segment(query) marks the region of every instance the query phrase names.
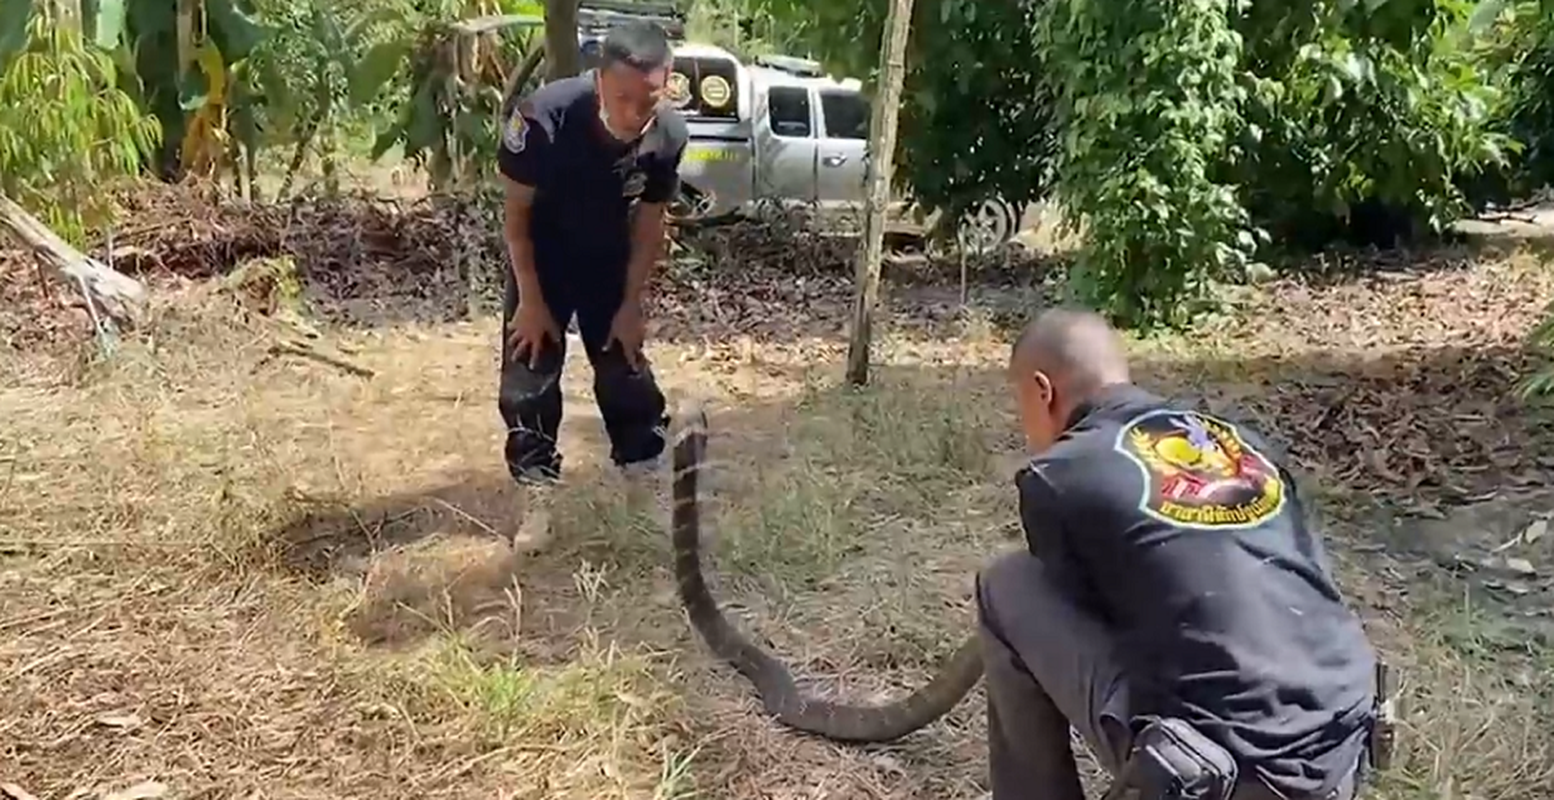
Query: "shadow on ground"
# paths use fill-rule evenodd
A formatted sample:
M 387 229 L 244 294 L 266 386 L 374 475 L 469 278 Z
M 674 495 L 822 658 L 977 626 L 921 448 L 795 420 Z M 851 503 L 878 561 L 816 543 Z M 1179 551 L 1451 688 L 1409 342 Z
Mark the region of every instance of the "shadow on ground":
M 1480 521 L 1455 534 L 1458 540 L 1475 530 L 1479 540 L 1469 550 L 1494 550 L 1532 522 L 1526 516 L 1452 510 L 1523 499 L 1536 503 L 1542 487 L 1554 485 L 1554 417 L 1515 398 L 1516 382 L 1534 362 L 1519 348 L 1444 348 L 1360 360 L 1338 353 L 1209 361 L 1147 360 L 1138 367 L 1141 384 L 1256 425 L 1284 449 L 1311 485 L 1339 511 L 1358 508 L 1357 498 L 1386 509 L 1425 538 L 1453 513 L 1472 513 Z M 427 491 L 383 497 L 353 508 L 316 507 L 277 533 L 290 569 L 317 577 L 332 571 L 360 572 L 373 552 L 404 547 L 432 535 L 476 537 L 494 542 L 517 523 L 519 500 L 505 472 L 462 473 Z M 567 481 L 578 489 L 562 496 L 556 524 L 557 551 L 522 557 L 534 573 L 572 575 L 557 559 L 668 562 L 666 532 L 627 516 L 612 494 L 621 487 L 617 475 L 592 465 L 571 471 Z M 947 446 L 987 450 L 1004 461 L 999 467 L 1006 476 L 1019 461 L 1019 443 L 1002 389 L 1004 377 L 997 369 L 876 367 L 875 384 L 918 394 L 944 391 L 987 406 L 971 412 L 998 425 L 983 427 L 950 421 L 943 424 L 976 441 L 946 444 L 951 438 L 919 429 L 865 433 L 934 442 L 916 449 L 925 460 L 946 457 Z M 757 471 L 776 468 L 793 455 L 783 433 L 796 414 L 860 415 L 861 394 L 833 387 L 777 402 L 714 404 L 714 458 Z M 605 446 L 595 410 L 572 400 L 567 413 L 577 419 L 573 448 L 601 449 Z M 727 463 L 710 476 L 712 496 L 740 484 Z M 797 379 L 816 374 L 804 368 L 774 367 Z M 910 470 L 919 467 L 893 454 L 892 468 Z M 831 434 L 858 420 L 841 418 Z M 1546 550 L 1554 537 L 1534 540 Z M 1391 546 L 1406 546 L 1389 532 Z M 895 446 L 910 454 L 910 443 Z
M 980 367 L 878 367 L 871 392 L 835 388 L 809 367 L 771 367 L 810 388 L 781 399 L 714 404 L 709 502 L 713 582 L 731 613 L 821 689 L 874 702 L 919 684 L 964 633 L 970 575 L 996 551 L 1021 546 L 1008 479 L 1021 460 L 1001 369 Z M 1362 571 L 1348 576 L 1352 595 L 1373 615 L 1412 616 L 1439 602 L 1443 592 L 1423 585 L 1466 587 L 1508 637 L 1536 633 L 1554 606 L 1554 537 L 1534 533 L 1554 501 L 1536 488 L 1551 485 L 1549 418 L 1511 396 L 1528 358 L 1517 348 L 1421 349 L 1363 360 L 1337 353 L 1213 360 L 1146 359 L 1138 368 L 1141 384 L 1256 425 L 1285 449 L 1329 523 L 1330 548 Z M 678 611 L 666 530 L 625 515 L 614 474 L 591 466 L 575 471 L 558 507 L 556 540 L 542 552 L 511 554 L 492 533 L 514 523 L 515 493 L 505 473 L 456 474 L 432 489 L 377 498 L 356 507 L 314 511 L 277 532 L 287 568 L 317 579 L 365 572 L 364 602 L 352 611 L 351 630 L 371 645 L 403 645 L 438 632 L 483 637 L 492 650 L 554 664 L 596 632 L 624 646 L 676 652 L 692 674 L 710 676 L 712 688 L 693 699 L 713 728 L 741 714 L 767 737 L 790 735 L 763 722 L 746 685 L 707 656 Z M 863 750 L 879 769 L 856 779 L 899 790 L 911 782 L 932 797 L 972 797 L 980 790 L 980 699 L 924 732 L 891 746 Z M 735 748 L 720 756 L 741 762 L 769 783 L 781 763 L 794 787 L 805 782 L 776 750 L 755 756 Z M 602 448 L 591 408 L 573 401 L 567 410 Z

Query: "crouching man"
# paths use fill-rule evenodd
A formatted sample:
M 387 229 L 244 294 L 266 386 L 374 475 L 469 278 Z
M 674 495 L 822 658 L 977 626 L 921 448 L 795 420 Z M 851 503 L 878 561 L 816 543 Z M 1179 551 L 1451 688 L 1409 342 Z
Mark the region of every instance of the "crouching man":
M 987 682 L 989 753 L 993 800 L 1083 800 L 1068 731 L 1075 728 L 1115 776 L 1137 749 L 1160 744 L 1161 720 L 1170 720 L 1180 738 L 1201 737 L 1223 762 L 1222 789 L 1201 796 L 1251 800 L 1350 800 L 1376 718 L 1375 657 L 1359 620 L 1339 595 L 1319 536 L 1308 527 L 1293 480 L 1257 434 L 1225 419 L 1174 405 L 1131 384 L 1121 340 L 1100 317 L 1057 309 L 1043 314 L 1023 332 L 1012 353 L 1009 376 L 1033 459 L 1016 477 L 1029 550 L 1005 556 L 979 574 L 977 592 Z

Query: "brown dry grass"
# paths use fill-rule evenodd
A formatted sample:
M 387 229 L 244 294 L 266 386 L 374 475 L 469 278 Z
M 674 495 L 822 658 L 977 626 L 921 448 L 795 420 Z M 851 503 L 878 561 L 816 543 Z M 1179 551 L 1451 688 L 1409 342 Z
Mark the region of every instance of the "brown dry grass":
M 267 358 L 264 330 L 237 322 L 225 299 L 197 292 L 162 307 L 152 334 L 107 364 L 6 363 L 0 417 L 0 778 L 44 798 L 93 796 L 153 780 L 171 797 L 852 798 L 978 798 L 984 791 L 980 696 L 928 731 L 891 746 L 853 749 L 796 736 L 764 720 L 744 683 L 710 660 L 683 622 L 673 592 L 665 534 L 624 514 L 579 357 L 566 378 L 569 491 L 562 496 L 557 540 L 543 552 L 511 554 L 492 534 L 512 522 L 513 495 L 501 468 L 494 390 L 494 321 L 329 336 L 379 375 L 366 382 L 310 362 Z M 867 699 L 919 682 L 967 631 L 970 576 L 993 552 L 1020 546 L 1007 479 L 1020 459 L 999 372 L 1004 345 L 972 327 L 958 341 L 887 341 L 871 390 L 839 391 L 836 347 L 799 344 L 720 360 L 701 347 L 651 350 L 669 392 L 713 401 L 715 588 L 735 612 L 821 685 Z M 1482 652 L 1471 614 L 1402 591 L 1376 564 L 1346 551 L 1359 534 L 1336 527 L 1333 544 L 1381 647 L 1409 676 L 1409 748 L 1379 797 L 1544 800 L 1551 791 L 1545 662 Z M 1256 333 L 1230 324 L 1186 351 L 1183 339 L 1139 345 L 1160 359 L 1147 376 L 1176 390 L 1199 390 L 1226 375 L 1179 362 L 1257 334 L 1261 349 L 1289 354 L 1334 346 L 1302 333 L 1284 299 L 1288 318 Z M 1478 280 L 1503 283 L 1534 266 L 1489 266 Z M 1364 315 L 1399 299 L 1346 312 Z

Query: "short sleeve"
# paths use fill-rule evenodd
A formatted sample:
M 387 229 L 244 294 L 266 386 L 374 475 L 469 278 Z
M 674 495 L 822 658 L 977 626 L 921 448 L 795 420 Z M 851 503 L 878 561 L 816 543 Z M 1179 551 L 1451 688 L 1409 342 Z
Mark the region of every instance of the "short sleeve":
M 1016 478 L 1019 496 L 1020 515 L 1029 551 L 1046 565 L 1050 576 L 1074 601 L 1103 619 L 1108 619 L 1091 571 L 1092 561 L 1082 552 L 1083 542 L 1075 537 L 1075 522 L 1067 500 L 1044 472 L 1042 462 L 1034 461 L 1019 472 Z
M 665 148 L 658 157 L 652 160 L 643 193 L 641 197 L 642 202 L 655 204 L 669 202 L 677 193 L 679 186 L 678 169 L 682 160 L 686 145 L 686 137 L 676 136 L 674 141 Z
M 1039 557 L 1050 557 L 1061 551 L 1064 545 L 1062 512 L 1056 490 L 1033 461 L 1019 471 L 1015 481 L 1017 489 L 1021 522 L 1030 551 Z
M 503 128 L 498 154 L 498 164 L 501 174 L 519 184 L 539 188 L 545 183 L 547 163 L 554 157 L 552 152 L 552 133 L 539 121 L 526 102 L 514 109 Z

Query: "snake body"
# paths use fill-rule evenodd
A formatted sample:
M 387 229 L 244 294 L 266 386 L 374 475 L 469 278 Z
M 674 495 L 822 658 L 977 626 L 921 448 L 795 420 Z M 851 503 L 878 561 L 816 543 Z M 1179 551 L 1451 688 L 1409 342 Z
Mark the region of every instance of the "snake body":
M 694 402 L 683 405 L 676 415 L 678 432 L 673 446 L 672 535 L 679 595 L 693 627 L 713 652 L 752 683 L 767 713 L 786 726 L 833 740 L 848 742 L 885 742 L 901 738 L 929 724 L 950 711 L 980 680 L 983 666 L 979 644 L 974 634 L 962 643 L 933 680 L 906 697 L 882 706 L 847 705 L 805 695 L 785 664 L 752 642 L 728 620 L 710 591 L 703 576 L 700 555 L 700 507 L 697 482 L 705 459 L 708 423 L 705 408 Z

